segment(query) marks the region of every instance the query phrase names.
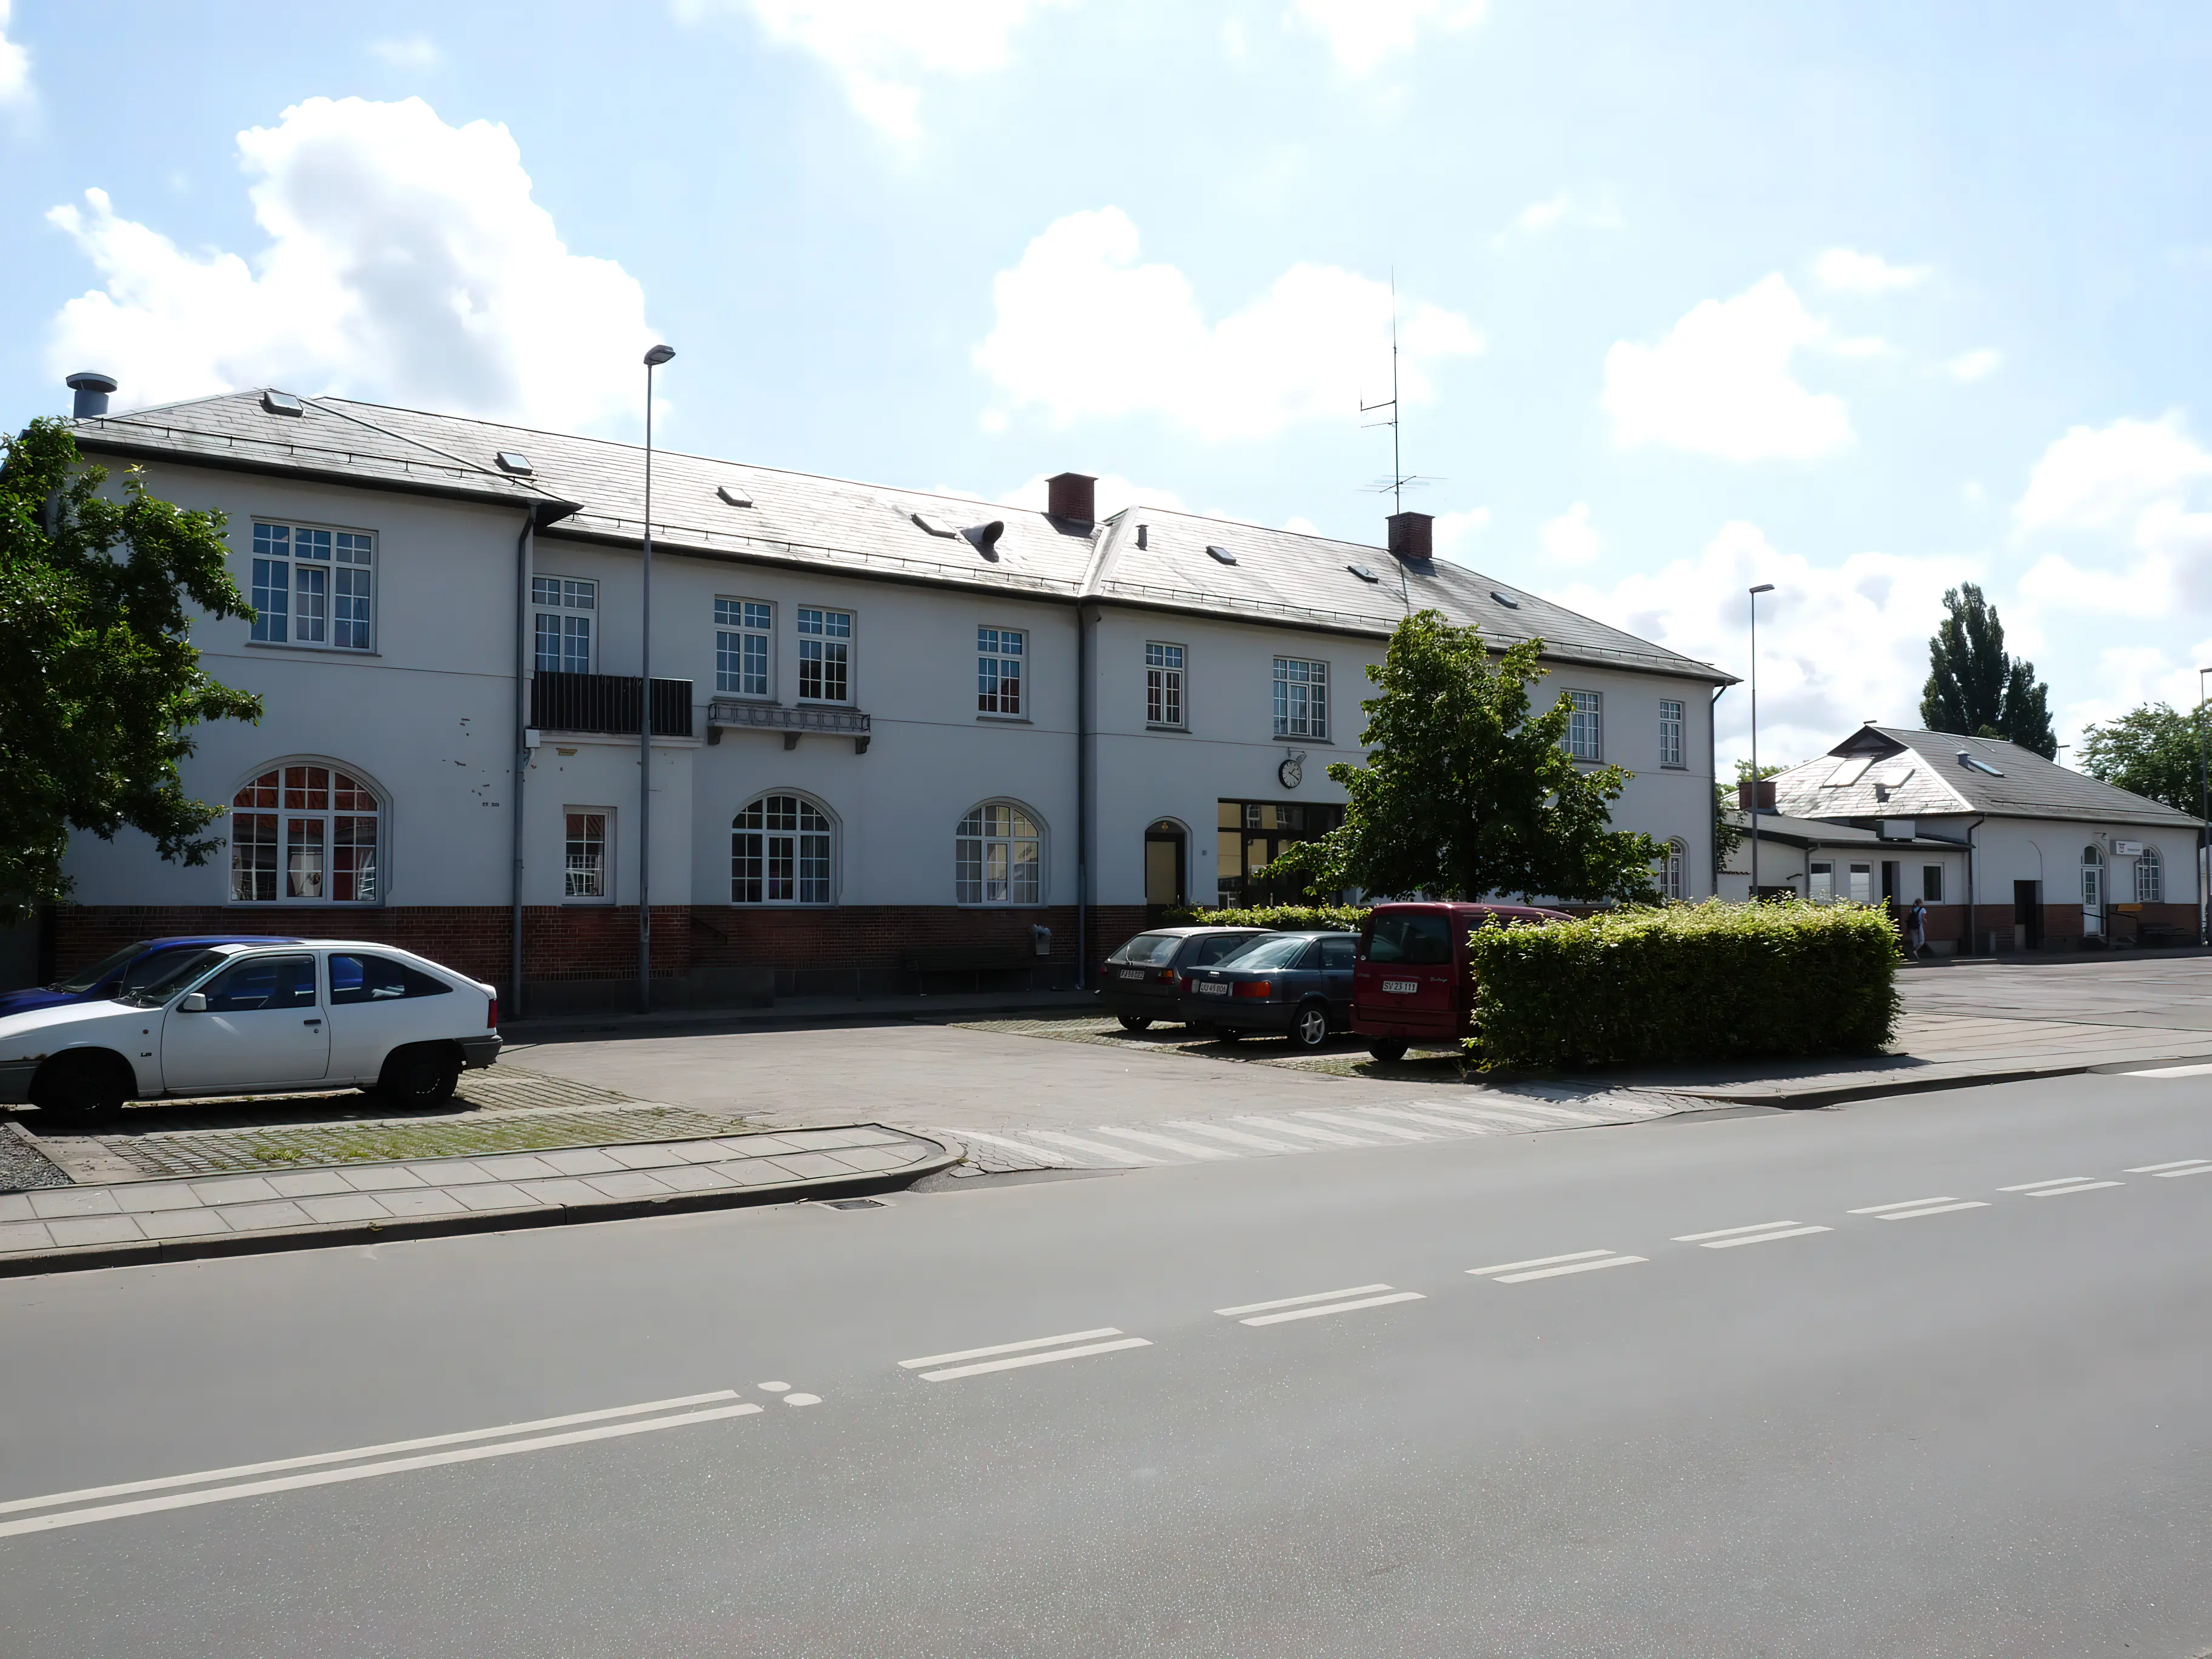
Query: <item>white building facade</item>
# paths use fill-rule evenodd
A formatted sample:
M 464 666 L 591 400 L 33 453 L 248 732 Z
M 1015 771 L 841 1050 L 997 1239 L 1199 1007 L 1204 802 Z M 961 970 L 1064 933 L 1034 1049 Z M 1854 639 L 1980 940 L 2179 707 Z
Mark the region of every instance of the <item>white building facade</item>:
M 1575 695 L 1577 757 L 1634 773 L 1614 819 L 1669 846 L 1662 885 L 1686 899 L 1711 892 L 1712 700 L 1729 676 L 1429 556 L 1420 514 L 1392 521 L 1402 553 L 1142 507 L 1095 520 L 1088 478 L 1063 474 L 1044 514 L 663 453 L 653 458 L 650 811 L 639 790 L 644 459 L 635 447 L 336 400 L 251 392 L 75 424 L 89 459 L 137 465 L 155 495 L 225 515 L 237 579 L 258 620 L 199 618 L 193 636 L 210 674 L 264 698 L 264 720 L 204 727 L 184 775 L 189 792 L 231 805 L 217 858 L 198 868 L 165 863 L 135 834 L 75 842 L 56 947 L 63 968 L 142 936 L 222 930 L 390 938 L 544 1006 L 621 1000 L 637 978 L 641 840 L 657 1001 L 887 990 L 994 973 L 1066 985 L 1165 905 L 1268 898 L 1267 860 L 1339 820 L 1345 794 L 1325 769 L 1357 757 L 1367 673 L 1407 609 L 1433 608 L 1507 642 L 1542 637 L 1550 695 Z

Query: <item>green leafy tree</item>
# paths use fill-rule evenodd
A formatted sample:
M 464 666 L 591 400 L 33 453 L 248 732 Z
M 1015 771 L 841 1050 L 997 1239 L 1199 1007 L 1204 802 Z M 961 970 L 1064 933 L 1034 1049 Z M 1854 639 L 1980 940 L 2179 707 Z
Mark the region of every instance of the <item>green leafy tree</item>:
M 2006 651 L 2002 621 L 1978 586 L 1970 583 L 1945 592 L 1946 617 L 1929 641 L 1930 670 L 1920 705 L 1923 726 L 1931 731 L 2007 739 L 2047 758 L 2054 758 L 2058 745 L 2048 712 L 2048 686 L 2036 679 L 2033 663 L 2011 658 Z
M 1544 895 L 1578 902 L 1648 901 L 1656 897 L 1652 866 L 1663 851 L 1650 836 L 1610 829 L 1609 808 L 1631 775 L 1618 765 L 1584 769 L 1564 752 L 1571 706 L 1564 695 L 1551 709 L 1534 714 L 1528 688 L 1543 676 L 1540 640 L 1515 645 L 1494 658 L 1477 627 L 1454 627 L 1435 611 L 1410 615 L 1395 630 L 1383 663 L 1367 670 L 1381 695 L 1364 702 L 1366 762 L 1332 763 L 1328 773 L 1348 792 L 1346 821 L 1325 837 L 1285 850 L 1270 873 L 1303 875 L 1316 896 L 1357 888 L 1370 894 L 1415 894 L 1460 899 L 1495 894 Z
M 2087 726 L 2080 750 L 2082 763 L 2092 775 L 2118 787 L 2163 803 L 2193 816 L 2200 811 L 2200 764 L 2210 718 L 2204 709 L 2184 712 L 2161 702 L 2147 704 L 2105 724 Z
M 177 766 L 193 751 L 192 728 L 206 720 L 259 718 L 259 700 L 222 685 L 202 672 L 189 636 L 188 604 L 222 618 L 252 614 L 228 572 L 222 515 L 184 510 L 152 496 L 135 473 L 125 477 L 120 500 L 101 494 L 106 470 L 82 463 L 66 425 L 42 418 L 15 438 L 0 438 L 0 920 L 19 919 L 32 903 L 66 895 L 62 859 L 72 828 L 109 838 L 126 825 L 149 835 L 164 859 L 200 865 L 222 842 L 201 836 L 222 809 L 187 797 Z

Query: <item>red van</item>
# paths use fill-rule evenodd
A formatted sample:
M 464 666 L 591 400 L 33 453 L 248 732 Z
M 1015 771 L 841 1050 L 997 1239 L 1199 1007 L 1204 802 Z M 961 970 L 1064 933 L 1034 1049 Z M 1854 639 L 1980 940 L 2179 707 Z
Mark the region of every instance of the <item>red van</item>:
M 1535 907 L 1467 902 L 1420 902 L 1378 904 L 1368 915 L 1358 938 L 1354 978 L 1353 1032 L 1367 1038 L 1371 1055 L 1387 1062 L 1402 1058 L 1411 1042 L 1446 1043 L 1471 1036 L 1472 982 L 1467 950 L 1467 935 L 1492 917 L 1507 925 L 1571 920 L 1565 912 Z

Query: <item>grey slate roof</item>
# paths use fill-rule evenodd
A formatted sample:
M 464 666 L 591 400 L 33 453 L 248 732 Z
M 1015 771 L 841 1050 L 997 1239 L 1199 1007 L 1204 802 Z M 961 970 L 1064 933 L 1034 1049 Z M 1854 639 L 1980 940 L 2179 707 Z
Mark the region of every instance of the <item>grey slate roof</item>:
M 1446 561 L 1407 567 L 1401 600 L 1400 563 L 1381 548 L 1181 513 L 1133 507 L 1095 526 L 975 499 L 854 483 L 655 448 L 653 532 L 656 550 L 826 568 L 902 580 L 1130 605 L 1382 636 L 1411 608 L 1433 608 L 1505 645 L 1540 635 L 1547 657 L 1671 674 L 1722 685 L 1735 677 Z M 514 505 L 572 503 L 555 533 L 635 546 L 643 533 L 643 470 L 639 446 L 331 398 L 306 398 L 301 416 L 270 414 L 256 389 L 72 423 L 85 449 L 162 457 Z M 933 533 L 916 515 L 957 532 L 994 522 L 1005 526 L 990 556 L 966 535 Z M 520 451 L 532 466 L 526 477 L 500 469 L 498 452 Z M 1346 568 L 1357 563 L 1381 578 L 1370 584 Z M 1234 565 L 1212 558 L 1208 545 L 1227 548 Z
M 1911 818 L 1965 814 L 2142 824 L 2196 825 L 2193 816 L 2064 768 L 2009 742 L 1909 729 L 1866 726 L 1823 756 L 1774 777 L 1776 804 L 1781 812 L 1808 818 Z

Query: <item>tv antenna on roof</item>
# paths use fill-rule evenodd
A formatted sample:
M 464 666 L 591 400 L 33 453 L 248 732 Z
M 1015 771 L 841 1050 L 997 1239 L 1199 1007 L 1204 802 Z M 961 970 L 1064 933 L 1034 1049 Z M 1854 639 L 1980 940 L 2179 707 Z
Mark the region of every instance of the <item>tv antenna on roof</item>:
M 1364 428 L 1388 426 L 1392 433 L 1393 474 L 1366 487 L 1372 493 L 1389 493 L 1393 498 L 1393 517 L 1403 513 L 1403 491 L 1409 487 L 1420 487 L 1436 479 L 1404 473 L 1401 453 L 1398 318 L 1393 265 L 1389 277 L 1391 308 L 1391 398 L 1373 404 L 1360 404 L 1362 416 L 1388 409 L 1387 419 L 1361 422 Z M 1404 558 L 1397 558 L 1401 574 L 1401 603 L 1410 615 L 1410 599 Z

